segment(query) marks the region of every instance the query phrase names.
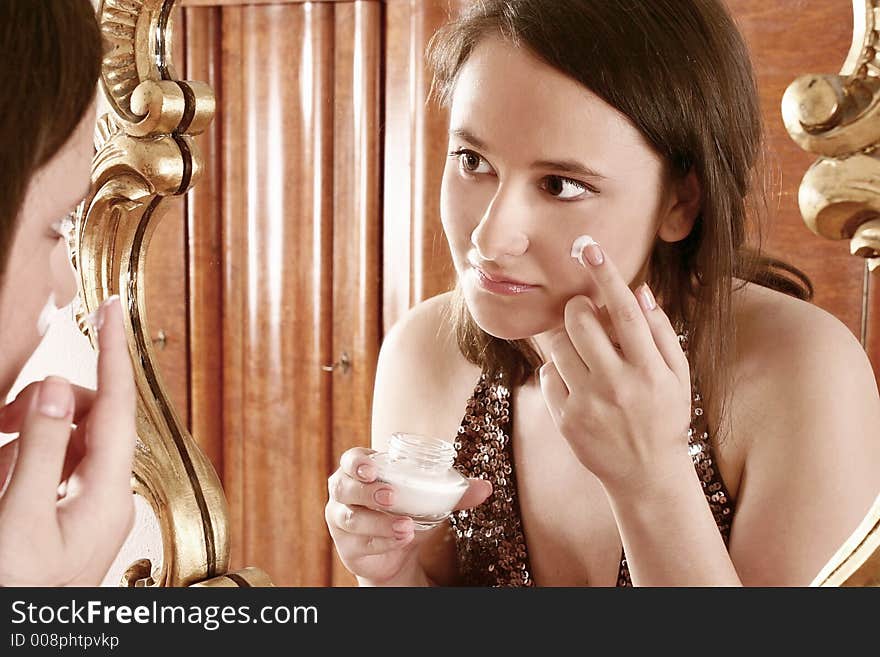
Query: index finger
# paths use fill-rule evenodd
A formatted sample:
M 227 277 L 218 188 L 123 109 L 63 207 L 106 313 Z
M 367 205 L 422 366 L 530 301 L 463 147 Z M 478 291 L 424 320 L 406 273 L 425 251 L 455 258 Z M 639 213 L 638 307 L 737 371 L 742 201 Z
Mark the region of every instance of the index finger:
M 637 364 L 650 364 L 659 358 L 650 329 L 635 295 L 614 264 L 598 243 L 592 242 L 583 247 L 588 267 L 604 300 L 606 308 L 622 352 L 627 359 Z
M 14 400 L 0 409 L 0 432 L 7 433 L 16 433 L 20 431 L 31 400 L 38 389 L 39 382 L 34 382 L 29 384 L 19 392 Z M 95 395 L 95 391 L 89 388 L 71 384 L 76 406 L 72 423 L 77 424 L 90 411 Z
M 136 435 L 135 417 L 136 407 L 136 392 L 130 355 L 126 338 L 121 305 L 118 297 L 110 297 L 103 303 L 100 311 L 98 364 L 97 371 L 98 387 L 86 427 L 86 452 L 81 463 L 82 473 L 86 481 L 94 482 L 115 480 L 122 481 L 127 485 L 130 478 Z

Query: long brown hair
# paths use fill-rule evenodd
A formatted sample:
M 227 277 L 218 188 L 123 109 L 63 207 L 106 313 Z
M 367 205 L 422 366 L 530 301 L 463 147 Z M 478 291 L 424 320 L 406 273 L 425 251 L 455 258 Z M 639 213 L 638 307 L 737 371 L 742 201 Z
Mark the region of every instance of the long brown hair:
M 91 0 L 4 0 L 0 5 L 0 168 L 0 281 L 4 274 L 18 218 L 29 183 L 35 172 L 50 160 L 68 140 L 94 99 L 100 68 L 102 41 Z
M 447 104 L 460 70 L 477 44 L 488 35 L 499 35 L 517 47 L 524 47 L 548 64 L 582 84 L 628 118 L 664 159 L 672 181 L 695 171 L 703 192 L 701 212 L 689 236 L 671 244 L 658 239 L 650 257 L 648 282 L 673 324 L 688 329 L 692 380 L 700 387 L 712 417 L 721 418 L 730 387 L 729 366 L 735 343 L 732 300 L 735 279 L 756 283 L 805 300 L 813 297 L 810 280 L 793 266 L 760 254 L 760 238 L 755 248 L 747 245 L 747 216 L 757 221 L 766 195 L 757 170 L 763 151 L 763 133 L 757 88 L 747 48 L 722 0 L 569 0 L 560 3 L 541 0 L 479 0 L 434 35 L 428 50 L 434 74 L 434 93 Z M 528 340 L 507 341 L 488 335 L 477 326 L 467 309 L 459 290 L 455 297 L 453 320 L 460 351 L 492 377 L 501 375 L 509 385 L 520 385 L 533 375 L 542 361 Z

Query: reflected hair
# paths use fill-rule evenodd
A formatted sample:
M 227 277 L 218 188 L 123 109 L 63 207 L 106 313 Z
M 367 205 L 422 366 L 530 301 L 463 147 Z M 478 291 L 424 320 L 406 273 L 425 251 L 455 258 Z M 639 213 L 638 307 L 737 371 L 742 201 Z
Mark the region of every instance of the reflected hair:
M 58 153 L 76 129 L 94 99 L 102 52 L 102 40 L 91 0 L 4 0 L 0 5 L 0 156 L 3 168 L 0 174 L 0 282 L 5 274 L 9 252 L 28 186 L 35 173 Z
M 695 171 L 702 190 L 702 206 L 691 233 L 674 244 L 657 239 L 649 259 L 648 283 L 675 327 L 687 327 L 692 381 L 701 389 L 709 416 L 722 419 L 731 386 L 730 367 L 736 340 L 732 292 L 749 281 L 807 301 L 813 297 L 812 283 L 797 267 L 761 254 L 761 225 L 767 210 L 767 184 L 762 176 L 763 130 L 757 87 L 747 47 L 725 5 L 719 0 L 569 0 L 563 3 L 540 0 L 478 0 L 433 35 L 427 52 L 434 76 L 431 95 L 448 105 L 460 70 L 482 38 L 497 36 L 525 50 L 590 90 L 629 119 L 665 162 L 668 180 L 675 181 Z M 458 344 L 463 355 L 492 378 L 500 376 L 509 386 L 521 385 L 533 376 L 542 362 L 530 340 L 502 340 L 480 330 L 467 309 L 459 287 L 450 310 Z

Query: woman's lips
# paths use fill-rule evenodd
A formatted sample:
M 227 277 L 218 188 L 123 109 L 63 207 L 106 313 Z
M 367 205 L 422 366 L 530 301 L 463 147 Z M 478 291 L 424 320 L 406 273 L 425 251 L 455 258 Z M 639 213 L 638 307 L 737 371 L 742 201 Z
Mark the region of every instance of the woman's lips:
M 491 293 L 502 295 L 517 295 L 537 289 L 537 286 L 517 281 L 503 279 L 501 276 L 495 275 L 494 276 L 477 267 L 473 267 L 478 282 L 481 288 Z

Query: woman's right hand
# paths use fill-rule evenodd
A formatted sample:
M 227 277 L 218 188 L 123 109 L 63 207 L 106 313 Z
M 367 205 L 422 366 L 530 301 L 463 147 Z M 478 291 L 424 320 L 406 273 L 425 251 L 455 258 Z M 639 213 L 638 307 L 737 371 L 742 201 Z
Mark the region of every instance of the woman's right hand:
M 370 586 L 423 586 L 431 584 L 418 561 L 418 547 L 430 531 L 415 532 L 412 518 L 389 514 L 386 510 L 392 506 L 395 492 L 392 485 L 376 480 L 377 469 L 370 457 L 374 450 L 356 447 L 345 451 L 340 460 L 340 467 L 328 479 L 329 499 L 325 508 L 325 519 L 343 565 L 358 578 L 359 584 Z M 490 482 L 479 479 L 469 479 L 470 485 L 457 505 L 456 510 L 477 506 L 488 498 L 492 490 Z
M 135 416 L 136 392 L 118 297 L 103 304 L 99 316 L 98 391 L 79 388 L 56 376 L 28 386 L 0 413 L 0 431 L 19 434 L 18 438 L 3 447 L 0 456 L 0 586 L 99 586 L 132 527 L 134 516 L 131 474 L 136 437 Z

